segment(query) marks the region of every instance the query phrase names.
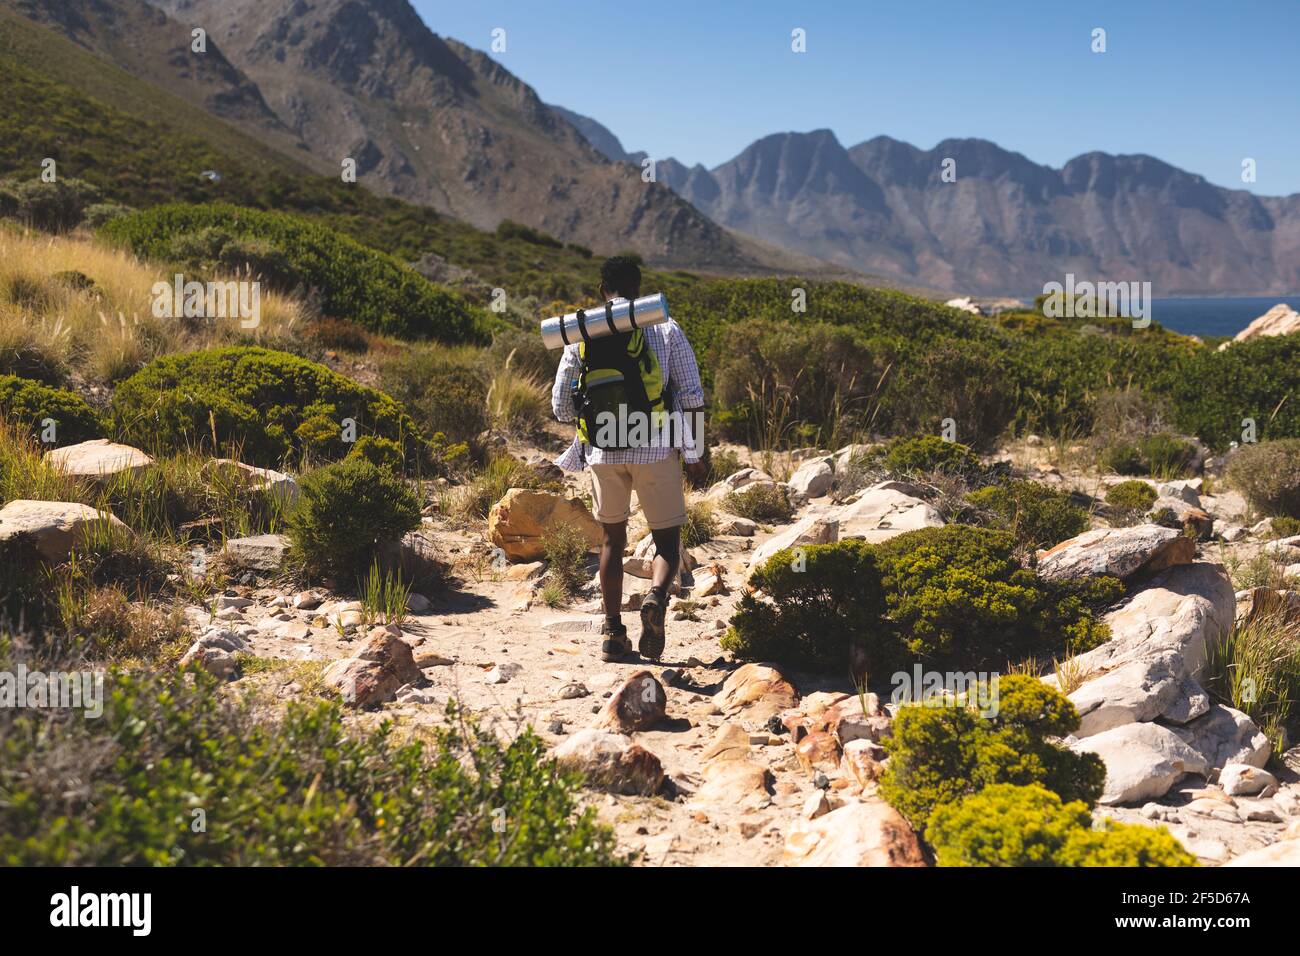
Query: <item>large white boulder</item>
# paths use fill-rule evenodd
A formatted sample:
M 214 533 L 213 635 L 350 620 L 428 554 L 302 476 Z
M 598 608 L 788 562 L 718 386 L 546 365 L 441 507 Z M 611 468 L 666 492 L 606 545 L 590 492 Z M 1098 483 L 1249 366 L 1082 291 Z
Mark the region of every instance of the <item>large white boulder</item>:
M 861 539 L 871 543 L 882 542 L 905 532 L 928 527 L 940 527 L 945 523 L 937 510 L 911 492 L 912 487 L 902 482 L 886 481 L 863 490 L 855 500 L 826 514 L 839 522 L 839 540 Z
M 20 535 L 29 537 L 38 555 L 48 563 L 55 564 L 66 560 L 74 548 L 80 547 L 95 530 L 95 524 L 107 522 L 109 527 L 122 532 L 129 532 L 127 526 L 113 515 L 79 503 L 16 499 L 0 507 L 0 541 L 6 541 Z
M 838 523 L 833 519 L 812 515 L 804 517 L 788 528 L 770 538 L 754 550 L 749 566 L 751 571 L 763 564 L 773 555 L 784 549 L 812 545 L 833 543 L 839 539 Z
M 834 481 L 835 471 L 830 457 L 812 458 L 805 462 L 796 470 L 787 483 L 793 495 L 800 499 L 810 499 L 822 497 L 829 493 Z
M 1096 753 L 1104 762 L 1106 769 L 1105 787 L 1099 802 L 1106 805 L 1135 803 L 1161 797 L 1185 774 L 1205 774 L 1209 769 L 1204 757 L 1168 728 L 1154 723 L 1130 723 L 1075 742 L 1071 746 L 1072 751 Z
M 137 472 L 153 463 L 153 459 L 141 450 L 105 439 L 96 439 L 51 450 L 44 455 L 47 463 L 57 470 L 72 477 L 98 479 L 104 479 L 123 472 Z
M 1124 528 L 1098 528 L 1083 533 L 1038 554 L 1037 574 L 1048 580 L 1065 580 L 1111 575 L 1125 581 L 1140 574 L 1150 574 L 1177 565 L 1190 563 L 1195 555 L 1195 542 L 1184 536 L 1177 530 L 1153 524 L 1146 524 Z
M 1068 695 L 1080 713 L 1081 724 L 1076 736 L 1087 737 L 1128 723 L 1161 720 L 1184 724 L 1209 710 L 1208 694 L 1197 684 L 1210 646 L 1232 628 L 1236 598 L 1223 567 L 1202 562 L 1173 567 L 1140 586 L 1118 607 L 1104 616 L 1112 636 L 1107 643 L 1074 659 L 1086 679 Z

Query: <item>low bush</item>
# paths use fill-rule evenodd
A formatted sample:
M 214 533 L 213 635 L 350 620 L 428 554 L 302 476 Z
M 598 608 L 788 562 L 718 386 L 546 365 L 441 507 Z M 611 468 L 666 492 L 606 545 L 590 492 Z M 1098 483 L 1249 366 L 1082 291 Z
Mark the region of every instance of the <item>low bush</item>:
M 73 444 L 101 436 L 102 430 L 97 416 L 93 409 L 76 393 L 12 375 L 0 375 L 0 413 L 12 426 L 37 439 L 42 438 L 48 427 L 47 420 L 53 423 L 54 443 L 43 443 L 46 448 L 56 445 Z
M 717 532 L 718 525 L 712 503 L 705 501 L 688 501 L 686 512 L 687 520 L 682 527 L 681 540 L 684 547 L 693 548 L 710 541 Z
M 956 476 L 975 486 L 986 483 L 993 474 L 965 444 L 947 441 L 937 435 L 923 435 L 918 437 L 896 438 L 869 450 L 857 460 L 858 467 L 875 469 L 896 477 L 927 477 L 933 475 Z
M 769 660 L 809 666 L 842 667 L 851 646 L 866 635 L 882 635 L 865 646 L 867 673 L 887 673 L 898 668 L 902 652 L 892 634 L 881 634 L 884 606 L 874 548 L 863 542 L 848 541 L 836 544 L 820 545 L 780 552 L 756 569 L 749 582 L 764 595 L 743 594 L 720 645 L 745 660 Z
M 1300 437 L 1245 444 L 1229 459 L 1227 475 L 1229 482 L 1241 491 L 1253 508 L 1266 515 L 1300 518 Z
M 1282 396 L 1295 395 L 1300 367 L 1300 337 L 1292 335 L 1260 337 L 1231 345 L 1222 351 L 1204 349 L 1196 351 L 1186 363 L 1166 376 L 1174 410 L 1175 425 L 1186 434 L 1195 435 L 1216 451 L 1225 451 L 1232 442 L 1242 442 L 1245 419 L 1255 421 L 1259 439 L 1300 438 L 1300 401 L 1282 401 Z
M 1300 517 L 1280 516 L 1274 516 L 1270 523 L 1270 536 L 1276 538 L 1290 537 L 1300 535 Z
M 1209 649 L 1203 681 L 1205 688 L 1219 701 L 1243 712 L 1253 719 L 1279 752 L 1284 751 L 1291 735 L 1296 729 L 1293 710 L 1296 701 L 1300 699 L 1300 622 L 1294 621 L 1285 606 L 1267 606 L 1265 597 L 1260 597 L 1260 605 L 1248 618 L 1236 622 L 1222 640 L 1214 643 Z M 1282 583 L 1265 579 L 1263 586 Z
M 926 835 L 933 846 L 940 866 L 1138 866 L 1147 867 L 1196 866 L 1196 861 L 1166 829 L 1109 822 L 1104 830 L 1092 830 L 1089 806 L 1081 801 L 1064 802 L 1056 793 L 1037 785 L 1023 786 L 998 783 L 958 802 L 936 808 Z
M 379 387 L 403 405 L 426 434 L 442 433 L 451 441 L 474 446 L 490 424 L 487 401 L 488 379 L 477 366 L 473 356 L 437 347 L 405 349 L 385 362 L 380 371 Z
M 724 436 L 753 446 L 774 447 L 792 441 L 802 444 L 831 445 L 871 423 L 876 391 L 887 368 L 887 358 L 856 330 L 819 323 L 740 322 L 713 356 L 713 400 L 718 410 L 714 418 Z
M 875 546 L 890 624 L 902 642 L 909 657 L 940 667 L 997 669 L 1030 655 L 1084 651 L 1105 641 L 1109 633 L 1097 613 L 1117 600 L 1123 591 L 1117 579 L 1105 577 L 1085 581 L 1047 582 L 1019 564 L 1015 539 L 1007 532 L 957 525 L 912 531 Z
M 485 339 L 486 315 L 454 293 L 432 283 L 395 258 L 365 246 L 327 226 L 288 214 L 222 205 L 173 205 L 155 207 L 114 219 L 102 228 L 105 235 L 143 257 L 186 264 L 197 269 L 231 269 L 245 263 L 256 273 L 265 273 L 267 282 L 291 290 L 301 285 L 315 295 L 324 314 L 353 321 L 373 331 L 405 338 L 436 338 L 447 343 Z
M 547 760 L 545 744 L 528 729 L 506 742 L 449 707 L 447 722 L 423 740 L 397 741 L 387 721 L 375 729 L 347 728 L 337 702 L 292 703 L 280 720 L 261 718 L 253 699 L 222 693 L 214 681 L 201 673 L 151 674 L 110 670 L 105 678 L 104 715 L 91 721 L 72 708 L 0 708 L 0 793 L 0 864 L 11 866 L 355 865 L 360 866 L 606 865 L 619 864 L 611 832 L 577 804 L 578 779 Z
M 34 228 L 49 232 L 64 232 L 81 224 L 88 207 L 100 202 L 101 195 L 96 186 L 76 178 L 64 178 L 51 183 L 38 179 L 23 181 L 0 181 L 0 215 L 13 217 Z
M 364 459 L 382 470 L 401 473 L 405 464 L 403 449 L 401 445 L 389 439 L 368 435 L 358 440 L 346 457 Z
M 755 483 L 748 487 L 728 494 L 723 500 L 723 507 L 728 513 L 762 523 L 774 522 L 781 523 L 788 522 L 793 515 L 793 509 L 786 490 L 780 486 L 763 483 Z
M 349 582 L 365 573 L 377 557 L 381 545 L 401 539 L 404 534 L 421 526 L 421 501 L 401 477 L 362 458 L 352 458 L 314 470 L 300 478 L 300 501 L 289 517 L 288 529 L 295 556 L 310 576 L 329 575 Z
M 968 496 L 968 503 L 985 514 L 987 525 L 1008 531 L 1021 549 L 1032 553 L 1036 549 L 1047 548 L 1082 533 L 1090 526 L 1087 512 L 1073 503 L 1069 494 L 1030 480 L 1012 480 L 978 490 Z
M 344 438 L 344 419 L 354 420 L 358 438 L 371 435 L 399 443 L 409 464 L 425 463 L 436 469 L 465 451 L 435 435 L 427 442 L 407 412 L 388 395 L 355 382 L 326 367 L 286 353 L 250 346 L 238 346 L 165 356 L 153 361 L 118 386 L 111 405 L 112 425 L 120 439 L 161 454 L 187 449 L 217 450 L 238 445 L 246 462 L 272 468 L 291 462 L 333 461 L 345 457 L 353 448 Z
M 1182 476 L 1195 455 L 1195 447 L 1185 439 L 1168 432 L 1158 432 L 1133 440 L 1120 440 L 1112 442 L 1102 448 L 1098 462 L 1103 468 L 1116 474 L 1133 475 L 1148 475 L 1163 479 L 1174 479 Z
M 542 545 L 548 565 L 547 572 L 548 581 L 559 587 L 566 598 L 575 595 L 590 579 L 587 564 L 588 546 L 585 538 L 573 525 L 559 524 L 548 529 L 543 536 Z
M 1052 739 L 1065 736 L 1078 728 L 1078 713 L 1068 699 L 1036 677 L 1007 674 L 991 685 L 971 691 L 980 695 L 980 712 L 972 701 L 941 697 L 907 703 L 897 711 L 891 736 L 885 743 L 890 757 L 879 787 L 883 797 L 930 839 L 929 827 L 937 810 L 997 784 L 1039 785 L 1066 801 L 1080 801 L 1085 813 L 1100 797 L 1105 779 L 1105 764 L 1093 753 L 1074 753 Z
M 1127 480 L 1119 483 L 1109 488 L 1105 498 L 1107 506 L 1116 516 L 1132 520 L 1147 513 L 1158 498 L 1158 494 L 1154 488 L 1145 482 L 1134 480 Z
M 750 581 L 761 594 L 743 594 L 722 644 L 742 658 L 816 666 L 842 666 L 850 649 L 867 660 L 869 673 L 889 672 L 901 665 L 918 661 L 934 667 L 997 669 L 1027 656 L 1083 651 L 1104 641 L 1108 633 L 1099 612 L 1122 595 L 1122 586 L 1114 578 L 1058 583 L 1044 581 L 1018 563 L 1016 540 L 1007 532 L 961 525 L 912 531 L 880 544 L 851 541 L 780 551 L 752 573 Z

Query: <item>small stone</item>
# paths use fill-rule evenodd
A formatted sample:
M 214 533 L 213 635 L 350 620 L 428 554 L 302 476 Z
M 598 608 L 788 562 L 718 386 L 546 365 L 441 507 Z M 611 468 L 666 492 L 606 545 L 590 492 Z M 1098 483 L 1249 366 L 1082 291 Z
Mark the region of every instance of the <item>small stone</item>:
M 1268 771 L 1260 768 L 1240 763 L 1229 763 L 1220 770 L 1219 782 L 1226 794 L 1235 796 L 1240 795 L 1251 795 L 1260 793 L 1271 787 L 1276 789 L 1278 784 L 1276 777 Z
M 567 683 L 559 690 L 559 698 L 565 700 L 582 698 L 588 696 L 590 692 L 582 683 L 576 681 Z
M 820 790 L 827 790 L 830 786 L 830 781 L 827 775 L 820 770 L 815 772 L 813 779 L 813 786 Z
M 818 790 L 807 798 L 801 810 L 801 816 L 805 819 L 814 819 L 830 812 L 830 804 L 824 791 Z

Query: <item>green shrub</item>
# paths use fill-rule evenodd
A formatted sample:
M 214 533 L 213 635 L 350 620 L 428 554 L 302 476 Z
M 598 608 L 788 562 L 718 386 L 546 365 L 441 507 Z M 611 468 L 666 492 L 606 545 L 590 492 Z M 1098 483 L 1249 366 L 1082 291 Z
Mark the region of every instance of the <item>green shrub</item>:
M 1273 516 L 1270 523 L 1270 536 L 1276 538 L 1290 537 L 1300 535 L 1300 517 L 1280 516 Z
M 1165 376 L 1174 407 L 1176 426 L 1187 434 L 1195 435 L 1216 451 L 1225 451 L 1232 442 L 1242 442 L 1246 418 L 1255 421 L 1259 440 L 1300 438 L 1300 403 L 1293 398 L 1284 402 L 1281 397 L 1296 394 L 1300 369 L 1300 337 L 1292 335 L 1260 337 L 1231 345 L 1223 351 L 1200 349 L 1176 370 L 1171 368 Z
M 1080 534 L 1089 527 L 1088 513 L 1073 503 L 1069 494 L 1029 480 L 1012 480 L 978 490 L 967 497 L 971 505 L 989 514 L 991 525 L 1010 532 L 1020 548 L 1030 551 L 1049 547 Z
M 450 441 L 474 445 L 490 424 L 487 403 L 488 384 L 482 372 L 462 356 L 449 353 L 436 347 L 406 349 L 385 363 L 380 374 L 379 387 L 402 404 L 428 434 L 442 432 Z
M 737 452 L 731 449 L 724 449 L 714 450 L 710 448 L 706 452 L 705 460 L 709 470 L 707 483 L 711 484 L 723 480 L 748 466 L 742 460 Z
M 1227 476 L 1230 483 L 1241 490 L 1253 508 L 1267 515 L 1300 518 L 1300 437 L 1245 444 L 1229 459 Z
M 1196 861 L 1165 828 L 1108 823 L 1104 830 L 1091 830 L 1091 815 L 1086 802 L 1065 802 L 1055 793 L 1036 785 L 1020 786 L 999 783 L 955 803 L 936 808 L 926 833 L 941 866 L 1195 866 Z
M 95 186 L 77 178 L 64 178 L 52 183 L 38 179 L 18 182 L 12 181 L 0 182 L 0 215 L 12 216 L 37 229 L 52 232 L 62 232 L 73 228 L 81 223 L 87 208 L 100 201 L 101 195 Z
M 1074 832 L 1061 851 L 1058 865 L 1076 867 L 1193 867 L 1199 865 L 1195 857 L 1165 828 L 1106 821 L 1102 829 Z
M 300 502 L 289 518 L 288 527 L 295 555 L 310 575 L 331 575 L 348 582 L 364 573 L 376 558 L 380 545 L 399 540 L 405 533 L 420 527 L 421 509 L 419 499 L 401 477 L 362 458 L 352 458 L 311 471 L 300 479 Z
M 93 720 L 70 708 L 0 708 L 0 793 L 0 864 L 8 866 L 263 866 L 340 865 L 363 866 L 605 865 L 619 863 L 611 832 L 576 804 L 577 779 L 548 760 L 543 742 L 528 729 L 508 742 L 453 712 L 426 740 L 396 741 L 387 722 L 374 729 L 349 728 L 336 702 L 292 703 L 280 720 L 261 718 L 253 700 L 224 694 L 207 675 L 110 672 L 105 679 L 104 714 Z M 193 826 L 202 810 L 205 826 Z
M 591 579 L 587 569 L 588 545 L 584 535 L 571 525 L 558 523 L 543 534 L 542 545 L 548 565 L 548 580 L 561 588 L 566 598 L 576 593 Z
M 871 420 L 874 393 L 888 364 L 871 342 L 854 330 L 822 323 L 740 322 L 713 355 L 713 400 L 718 410 L 715 419 L 724 436 L 754 446 L 775 447 L 790 441 L 806 444 L 832 444 L 866 426 Z
M 347 457 L 364 459 L 382 470 L 401 473 L 405 465 L 403 449 L 398 443 L 389 439 L 368 435 L 357 441 Z
M 937 435 L 923 435 L 918 437 L 897 438 L 869 450 L 862 458 L 861 466 L 874 467 L 899 477 L 922 477 L 936 474 L 957 476 L 972 484 L 981 483 L 990 472 L 968 446 L 955 442 L 947 441 Z
M 756 483 L 739 491 L 732 492 L 724 497 L 723 506 L 726 511 L 737 516 L 764 523 L 770 522 L 781 523 L 789 522 L 794 512 L 786 491 L 782 486 Z
M 1020 565 L 1014 537 L 1005 532 L 959 525 L 908 532 L 876 546 L 889 622 L 904 644 L 909 657 L 940 667 L 997 669 L 1030 655 L 1086 650 L 1103 642 L 1109 634 L 1095 611 L 1116 601 L 1123 591 L 1117 579 L 1105 577 L 1087 581 L 1047 582 Z
M 273 468 L 293 459 L 337 460 L 353 449 L 343 438 L 343 418 L 356 421 L 358 437 L 372 435 L 401 444 L 408 462 L 428 461 L 436 465 L 463 452 L 435 435 L 432 443 L 426 442 L 402 407 L 386 394 L 357 383 L 323 366 L 285 353 L 257 347 L 237 346 L 160 357 L 117 386 L 111 408 L 113 425 L 119 438 L 163 454 L 183 448 L 218 450 L 238 446 L 246 462 Z
M 749 583 L 771 600 L 764 600 L 749 592 L 743 594 L 720 645 L 745 660 L 770 660 L 810 666 L 843 667 L 851 645 L 860 638 L 881 634 L 884 606 L 873 547 L 863 542 L 849 541 L 779 552 L 754 571 Z M 898 667 L 901 651 L 892 634 L 886 633 L 865 646 L 868 673 L 886 673 Z
M 1121 515 L 1145 515 L 1158 498 L 1158 493 L 1153 487 L 1145 482 L 1134 480 L 1127 480 L 1110 487 L 1106 494 L 1106 503 L 1111 510 Z
M 706 501 L 689 501 L 686 508 L 687 520 L 682 527 L 681 542 L 684 547 L 693 548 L 709 542 L 717 532 L 717 523 L 712 504 Z
M 284 213 L 241 208 L 222 204 L 196 206 L 176 204 L 155 207 L 112 220 L 102 229 L 105 235 L 144 257 L 185 263 L 194 268 L 229 268 L 247 260 L 255 272 L 266 271 L 268 282 L 291 288 L 300 284 L 316 294 L 321 310 L 327 315 L 352 320 L 376 332 L 408 338 L 434 338 L 451 343 L 485 338 L 486 315 L 456 294 L 434 284 L 393 257 L 365 246 L 327 226 Z
M 73 444 L 101 436 L 102 432 L 97 415 L 85 401 L 74 392 L 47 386 L 31 380 L 11 375 L 0 375 L 0 415 L 31 436 L 39 438 L 45 429 L 44 421 L 51 418 L 55 424 L 56 445 Z
M 904 664 L 918 661 L 934 667 L 996 669 L 1025 657 L 1088 649 L 1104 641 L 1108 633 L 1097 612 L 1120 597 L 1123 588 L 1114 578 L 1058 583 L 1044 581 L 1018 563 L 1015 540 L 1007 532 L 958 525 L 907 532 L 879 545 L 850 541 L 780 551 L 754 571 L 749 580 L 765 597 L 743 594 L 722 643 L 741 658 L 820 666 L 842 666 L 848 649 L 867 658 L 869 673 L 888 672 Z
M 1184 474 L 1195 453 L 1195 447 L 1185 440 L 1168 432 L 1159 432 L 1132 440 L 1118 440 L 1104 447 L 1100 455 L 1099 462 L 1103 468 L 1117 474 L 1134 475 L 1148 475 L 1164 479 L 1178 478 Z
M 997 784 L 1040 785 L 1067 801 L 1081 801 L 1085 812 L 1100 798 L 1105 779 L 1105 766 L 1096 754 L 1072 752 L 1051 739 L 1069 734 L 1078 728 L 1078 712 L 1066 697 L 1033 676 L 1009 675 L 997 679 L 997 684 L 981 690 L 980 712 L 971 700 L 956 702 L 951 698 L 940 697 L 904 704 L 897 712 L 891 736 L 885 743 L 890 757 L 879 787 L 883 797 L 926 834 L 935 810 Z
M 951 418 L 957 434 L 975 448 L 990 450 L 1014 419 L 1017 411 L 1015 388 L 1005 373 L 1005 359 L 990 334 L 990 341 L 939 342 L 923 349 L 915 349 L 896 365 L 882 401 L 878 420 L 894 435 L 933 433 L 941 427 L 943 419 Z

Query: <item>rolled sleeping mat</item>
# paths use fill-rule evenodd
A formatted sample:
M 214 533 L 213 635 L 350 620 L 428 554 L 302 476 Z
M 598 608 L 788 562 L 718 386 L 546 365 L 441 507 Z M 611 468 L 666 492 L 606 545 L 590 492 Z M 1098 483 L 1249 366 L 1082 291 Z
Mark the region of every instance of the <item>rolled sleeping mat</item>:
M 556 349 L 588 339 L 600 338 L 618 332 L 626 332 L 663 323 L 669 318 L 667 302 L 663 292 L 640 297 L 633 301 L 621 298 L 578 312 L 546 319 L 541 324 L 541 333 L 545 347 Z

